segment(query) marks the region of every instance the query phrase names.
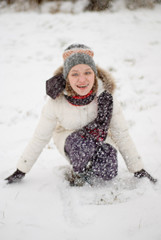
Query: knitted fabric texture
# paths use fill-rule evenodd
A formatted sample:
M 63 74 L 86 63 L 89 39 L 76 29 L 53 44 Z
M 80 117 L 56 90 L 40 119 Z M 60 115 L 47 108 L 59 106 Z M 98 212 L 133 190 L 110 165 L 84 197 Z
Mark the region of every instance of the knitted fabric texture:
M 117 175 L 118 164 L 117 163 L 117 153 L 116 149 L 109 144 L 104 143 L 105 139 L 106 139 L 109 126 L 112 115 L 113 105 L 113 100 L 112 95 L 105 91 L 98 96 L 98 113 L 96 119 L 85 126 L 79 130 L 74 132 L 68 136 L 65 142 L 65 150 L 66 154 L 70 161 L 73 167 L 74 172 L 79 173 L 77 174 L 83 173 L 89 175 L 98 177 L 104 179 L 102 180 L 107 180 L 111 179 Z
M 83 106 L 88 104 L 92 102 L 94 99 L 96 95 L 97 94 L 93 93 L 92 89 L 87 95 L 83 96 L 70 96 L 64 95 L 64 96 L 67 100 L 67 101 L 73 105 L 78 106 Z
M 65 79 L 67 78 L 68 74 L 72 67 L 73 67 L 79 64 L 85 64 L 91 67 L 95 74 L 96 75 L 97 75 L 97 71 L 95 63 L 93 59 L 94 54 L 92 50 L 88 47 L 82 44 L 72 44 L 65 50 L 63 54 L 64 62 L 63 75 Z

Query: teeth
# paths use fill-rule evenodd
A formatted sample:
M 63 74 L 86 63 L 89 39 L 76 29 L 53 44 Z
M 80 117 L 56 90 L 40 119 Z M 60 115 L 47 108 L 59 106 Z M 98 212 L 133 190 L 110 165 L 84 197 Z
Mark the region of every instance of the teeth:
M 76 86 L 79 88 L 84 88 L 88 86 L 86 85 L 84 86 Z

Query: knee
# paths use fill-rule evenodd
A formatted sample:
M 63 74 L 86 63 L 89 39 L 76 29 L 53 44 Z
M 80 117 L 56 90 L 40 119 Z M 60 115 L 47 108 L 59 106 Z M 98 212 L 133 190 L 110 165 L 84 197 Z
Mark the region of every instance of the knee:
M 105 180 L 111 180 L 117 176 L 118 174 L 118 166 L 117 162 L 113 163 L 112 165 L 105 169 L 105 170 L 102 176 L 103 180 L 107 181 Z
M 87 155 L 87 156 L 90 155 L 92 157 L 94 153 L 96 148 L 96 144 L 94 140 L 91 138 L 92 139 L 84 138 L 84 137 L 81 130 L 74 132 L 67 137 L 65 141 L 65 144 L 64 149 L 67 155 L 68 153 L 75 151 L 73 152 L 77 153 L 79 152 L 80 154 Z
M 118 165 L 119 164 L 115 163 L 115 167 L 114 165 L 109 174 L 109 179 L 112 179 L 118 175 Z
M 72 146 L 73 141 L 74 142 L 72 137 L 70 134 L 66 139 L 65 141 L 64 150 L 66 154 L 68 154 Z
M 69 154 L 72 149 L 78 144 L 79 138 L 79 134 L 76 132 L 74 132 L 68 136 L 65 141 L 64 149 L 66 154 Z

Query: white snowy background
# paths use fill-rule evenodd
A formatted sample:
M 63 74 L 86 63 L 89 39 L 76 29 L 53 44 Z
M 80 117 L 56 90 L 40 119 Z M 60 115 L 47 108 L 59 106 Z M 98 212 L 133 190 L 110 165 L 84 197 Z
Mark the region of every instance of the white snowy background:
M 89 239 L 96 240 L 153 240 L 161 240 L 161 94 L 161 5 L 155 5 L 155 9 L 140 9 L 133 11 L 128 10 L 122 5 L 115 5 L 112 11 L 82 13 L 78 5 L 74 14 L 68 13 L 49 14 L 47 10 L 47 5 L 43 5 L 42 12 L 16 12 L 11 9 L 1 9 L 0 14 L 0 239 L 5 240 L 54 240 L 85 240 Z M 119 172 L 117 177 L 104 185 L 99 185 L 92 188 L 87 185 L 81 188 L 70 187 L 63 174 L 68 164 L 58 153 L 52 142 L 47 145 L 34 166 L 21 183 L 7 185 L 3 179 L 15 171 L 17 162 L 22 152 L 32 135 L 38 120 L 42 107 L 45 102 L 45 81 L 52 76 L 54 71 L 63 63 L 62 52 L 68 45 L 76 42 L 86 44 L 94 49 L 95 55 L 94 59 L 96 63 L 112 73 L 117 85 L 116 94 L 120 102 L 129 125 L 129 131 L 145 164 L 145 169 L 158 179 L 158 183 L 154 185 L 147 179 L 134 179 L 133 174 L 129 173 L 121 156 L 119 154 Z M 63 8 L 68 10 L 68 4 Z

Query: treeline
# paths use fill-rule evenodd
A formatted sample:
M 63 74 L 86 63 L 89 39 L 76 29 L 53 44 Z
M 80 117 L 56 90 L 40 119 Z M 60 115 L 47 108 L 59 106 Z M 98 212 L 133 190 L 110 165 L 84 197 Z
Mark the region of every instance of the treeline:
M 84 10 L 93 11 L 101 11 L 111 7 L 113 2 L 120 1 L 124 1 L 127 8 L 131 9 L 135 9 L 140 7 L 144 7 L 153 8 L 155 3 L 161 3 L 161 0 L 87 0 L 87 4 Z M 24 1 L 24 5 L 27 2 L 32 5 L 41 5 L 42 3 L 49 2 L 54 2 L 59 4 L 61 2 L 70 2 L 74 3 L 78 1 L 76 0 L 0 0 L 0 2 L 6 2 L 6 4 L 10 5 L 16 3 L 21 3 L 21 5 Z

